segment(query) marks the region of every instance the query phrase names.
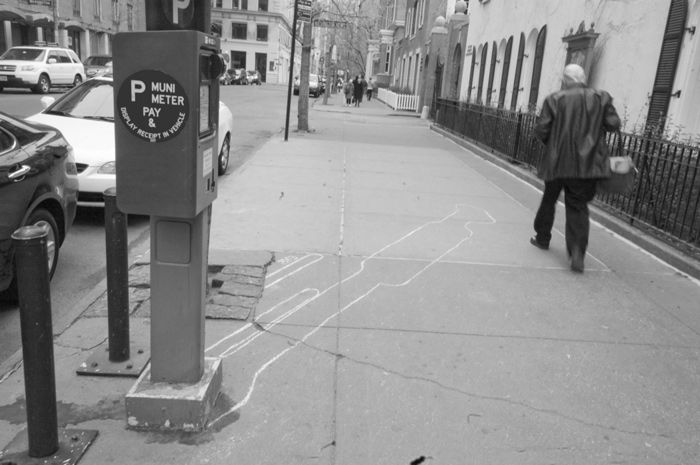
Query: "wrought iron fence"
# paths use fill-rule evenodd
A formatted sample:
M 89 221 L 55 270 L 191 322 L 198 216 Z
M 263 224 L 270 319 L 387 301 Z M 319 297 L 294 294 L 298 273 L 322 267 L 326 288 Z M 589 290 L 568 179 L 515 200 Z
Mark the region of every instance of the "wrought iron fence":
M 601 206 L 639 226 L 649 228 L 665 239 L 696 257 L 700 257 L 700 148 L 632 134 L 609 134 L 608 141 L 612 154 L 621 147 L 624 154 L 631 156 L 639 170 L 633 191 L 628 195 L 609 194 L 597 196 L 597 202 Z M 518 112 L 470 103 L 438 98 L 435 102 L 435 123 L 446 130 L 492 149 L 500 156 L 534 171 L 543 153 L 543 147 L 533 136 L 536 114 Z

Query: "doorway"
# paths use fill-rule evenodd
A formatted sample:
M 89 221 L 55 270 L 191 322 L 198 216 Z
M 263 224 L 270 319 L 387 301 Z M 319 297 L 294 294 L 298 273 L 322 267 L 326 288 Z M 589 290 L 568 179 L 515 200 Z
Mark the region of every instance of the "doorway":
M 260 74 L 262 83 L 266 82 L 266 75 L 267 53 L 255 53 L 255 68 Z

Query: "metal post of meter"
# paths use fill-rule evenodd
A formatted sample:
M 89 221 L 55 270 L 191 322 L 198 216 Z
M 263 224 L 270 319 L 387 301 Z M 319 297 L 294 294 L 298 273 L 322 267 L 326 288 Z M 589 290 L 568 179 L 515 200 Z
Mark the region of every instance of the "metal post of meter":
M 209 209 L 205 208 L 194 218 L 169 218 L 154 216 L 150 219 L 151 239 L 151 382 L 196 383 L 201 379 L 204 371 L 204 334 L 208 237 L 207 231 Z

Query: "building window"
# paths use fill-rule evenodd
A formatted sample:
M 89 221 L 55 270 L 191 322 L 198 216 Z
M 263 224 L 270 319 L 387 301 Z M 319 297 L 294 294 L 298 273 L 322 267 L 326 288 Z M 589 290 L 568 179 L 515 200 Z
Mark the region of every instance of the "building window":
M 258 10 L 261 11 L 268 11 L 268 0 L 258 0 L 258 6 L 259 4 Z
M 392 46 L 388 45 L 386 51 L 386 56 L 385 69 L 385 73 L 389 73 L 391 58 Z
M 247 23 L 231 23 L 231 37 L 234 39 L 247 40 Z
M 113 22 L 117 25 L 120 21 L 120 9 L 119 0 L 112 0 L 112 6 Z
M 215 8 L 222 8 L 223 6 L 223 0 L 216 0 L 215 3 Z
M 101 0 L 94 0 L 94 18 L 101 21 L 102 13 L 102 9 Z
M 486 60 L 488 53 L 488 44 L 484 44 L 482 51 L 481 57 L 479 63 L 480 68 L 479 73 L 479 77 L 476 98 L 477 103 L 481 103 L 483 100 L 482 92 L 483 88 L 485 71 L 486 67 Z
M 503 64 L 501 80 L 501 84 L 499 94 L 498 105 L 499 109 L 504 107 L 507 88 L 507 82 L 509 73 L 509 69 L 511 60 L 513 37 L 511 36 L 508 41 L 506 47 L 505 53 L 503 59 Z
M 81 0 L 73 0 L 73 15 L 76 16 L 81 16 Z
M 266 25 L 257 25 L 257 35 L 256 37 L 257 41 L 268 41 L 268 26 Z
M 546 38 L 546 25 L 540 31 L 538 35 L 533 66 L 533 71 L 529 102 L 531 108 L 535 108 L 538 98 L 541 73 L 543 61 Z
M 134 27 L 134 6 L 128 3 L 127 8 L 127 26 L 129 31 L 133 31 Z
M 511 110 L 516 110 L 518 98 L 520 90 L 520 85 L 524 54 L 525 42 L 526 41 L 524 33 L 521 33 L 517 58 L 514 79 L 513 89 L 511 99 Z
M 419 20 L 419 28 L 423 26 L 425 14 L 425 0 L 420 0 L 419 3 L 419 15 L 420 13 Z
M 491 62 L 490 66 L 488 84 L 486 98 L 486 105 L 490 104 L 494 88 L 493 88 L 495 76 L 497 59 L 497 53 L 498 51 L 496 42 L 494 40 L 491 55 Z

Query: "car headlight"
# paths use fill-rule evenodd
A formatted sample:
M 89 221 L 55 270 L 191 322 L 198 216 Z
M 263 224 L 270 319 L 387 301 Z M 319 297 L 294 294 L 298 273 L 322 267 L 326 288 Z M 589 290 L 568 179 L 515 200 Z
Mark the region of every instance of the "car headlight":
M 24 65 L 21 67 L 21 71 L 33 71 L 35 68 L 35 66 L 33 65 Z
M 98 171 L 99 174 L 116 174 L 116 165 L 114 161 L 104 164 Z

